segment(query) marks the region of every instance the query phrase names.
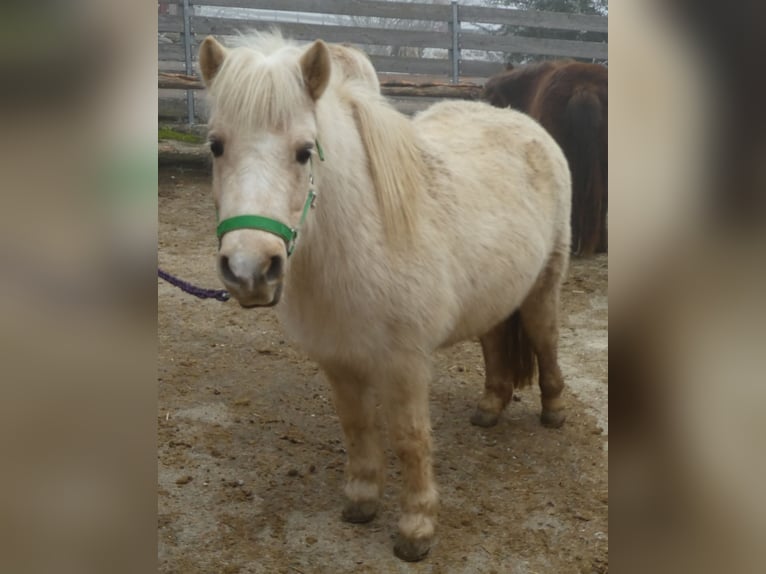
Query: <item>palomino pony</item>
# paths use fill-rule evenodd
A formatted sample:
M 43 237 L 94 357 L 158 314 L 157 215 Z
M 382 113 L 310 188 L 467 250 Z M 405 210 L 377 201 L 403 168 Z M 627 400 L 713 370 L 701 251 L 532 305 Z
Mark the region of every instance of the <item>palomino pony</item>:
M 486 364 L 486 386 L 471 422 L 485 426 L 494 425 L 516 388 L 529 383 L 537 362 L 542 399 L 542 423 L 555 427 L 565 422 L 561 394 L 564 385 L 557 359 L 559 291 L 569 260 L 570 177 L 564 155 L 546 131 L 527 116 L 476 102 L 439 103 L 412 120 L 399 113 L 381 96 L 371 63 L 358 52 L 320 41 L 302 49 L 275 34 L 246 36 L 236 48 L 225 48 L 210 36 L 200 46 L 199 63 L 210 101 L 209 137 L 213 160 L 213 192 L 219 219 L 218 271 L 225 286 L 244 308 L 277 304 L 282 325 L 327 375 L 346 442 L 348 457 L 344 519 L 358 524 L 373 519 L 379 506 L 386 466 L 378 422 L 387 422 L 394 451 L 400 460 L 404 485 L 395 554 L 406 561 L 420 560 L 428 553 L 434 534 L 438 499 L 432 471 L 428 393 L 432 350 L 468 338 L 480 338 Z
M 484 98 L 497 107 L 511 107 L 529 114 L 543 125 L 559 144 L 568 160 L 573 182 L 572 201 L 572 247 L 576 254 L 587 255 L 607 251 L 608 167 L 607 147 L 608 71 L 605 66 L 565 60 L 560 60 L 514 68 L 510 65 L 507 71 L 492 77 L 485 86 Z

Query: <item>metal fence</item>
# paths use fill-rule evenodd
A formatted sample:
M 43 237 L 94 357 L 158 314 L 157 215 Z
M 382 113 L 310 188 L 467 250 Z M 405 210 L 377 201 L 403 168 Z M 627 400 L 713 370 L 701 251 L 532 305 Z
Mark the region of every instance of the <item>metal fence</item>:
M 320 38 L 330 42 L 348 42 L 366 50 L 383 80 L 387 77 L 458 83 L 462 80 L 481 81 L 503 69 L 509 54 L 526 59 L 546 57 L 567 57 L 595 61 L 607 60 L 607 17 L 527 11 L 503 8 L 462 5 L 458 2 L 431 4 L 375 0 L 198 0 L 158 0 L 158 50 L 160 71 L 195 73 L 198 44 L 209 33 L 226 42 L 226 38 L 251 29 L 268 29 L 276 26 L 287 36 L 299 41 L 309 41 Z M 196 105 L 195 92 L 187 89 L 184 100 L 162 89 L 160 100 L 160 119 L 183 119 L 190 123 L 204 119 L 205 111 Z M 570 31 L 597 37 L 596 41 L 578 41 L 546 37 L 546 31 Z M 537 31 L 536 37 L 508 34 L 509 27 L 520 27 Z

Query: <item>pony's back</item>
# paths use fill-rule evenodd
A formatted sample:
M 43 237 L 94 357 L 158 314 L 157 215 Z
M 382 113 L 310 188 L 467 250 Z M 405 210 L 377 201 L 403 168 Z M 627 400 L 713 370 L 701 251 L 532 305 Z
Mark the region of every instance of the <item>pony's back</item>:
M 484 86 L 483 98 L 494 106 L 503 108 L 508 107 L 527 112 L 540 85 L 549 75 L 562 65 L 563 61 L 547 61 L 537 64 L 532 64 L 517 68 L 511 66 L 505 71 L 490 78 Z
M 428 188 L 429 207 L 423 211 L 436 221 L 437 228 L 441 220 L 454 222 L 448 226 L 440 226 L 439 244 L 450 253 L 449 283 L 460 298 L 500 302 L 508 306 L 508 314 L 519 305 L 555 252 L 566 262 L 570 244 L 571 183 L 567 162 L 559 146 L 541 126 L 524 114 L 495 108 L 482 102 L 461 102 L 438 103 L 415 117 L 414 125 L 430 169 Z M 474 336 L 491 327 L 491 315 L 498 312 L 492 305 L 484 306 L 461 307 L 455 330 L 445 339 L 444 344 Z M 492 261 L 493 273 L 486 273 L 486 261 Z

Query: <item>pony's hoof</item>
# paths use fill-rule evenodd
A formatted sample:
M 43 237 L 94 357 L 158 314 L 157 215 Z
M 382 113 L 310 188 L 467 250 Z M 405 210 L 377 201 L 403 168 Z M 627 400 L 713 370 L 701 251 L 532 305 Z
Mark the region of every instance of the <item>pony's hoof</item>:
M 404 561 L 415 562 L 424 559 L 430 551 L 432 538 L 422 538 L 414 539 L 406 538 L 399 534 L 394 547 L 394 555 Z
M 493 413 L 477 408 L 472 416 L 471 415 L 470 421 L 473 425 L 487 428 L 494 426 L 498 423 L 499 418 L 498 414 Z
M 342 512 L 342 519 L 347 522 L 359 524 L 369 522 L 375 518 L 378 508 L 378 501 L 368 500 L 367 501 L 355 502 L 348 502 Z
M 542 425 L 548 428 L 560 428 L 564 423 L 566 419 L 566 413 L 562 410 L 557 411 L 543 411 L 540 418 Z

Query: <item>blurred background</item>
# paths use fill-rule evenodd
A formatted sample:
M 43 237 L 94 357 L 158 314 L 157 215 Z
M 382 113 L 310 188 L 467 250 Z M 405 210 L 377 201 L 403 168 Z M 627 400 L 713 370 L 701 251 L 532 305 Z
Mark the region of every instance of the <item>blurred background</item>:
M 156 212 L 157 85 L 156 72 L 156 3 L 108 0 L 12 2 L 3 5 L 0 40 L 0 192 L 0 390 L 0 572 L 146 572 L 155 571 L 155 510 Z
M 754 72 L 763 49 L 763 3 L 631 2 L 613 6 L 610 15 L 610 190 L 610 344 L 610 375 L 612 567 L 619 572 L 761 572 L 765 558 L 761 535 L 766 524 L 766 459 L 762 442 L 766 435 L 766 417 L 758 410 L 766 401 L 765 338 L 766 246 L 764 242 L 766 133 L 763 75 Z
M 3 125 L 0 140 L 0 389 L 0 572 L 147 572 L 155 569 L 155 446 L 157 82 L 157 3 L 108 0 L 47 1 L 9 3 L 0 26 L 0 119 Z M 759 2 L 625 1 L 611 7 L 609 61 L 611 80 L 610 312 L 612 317 L 611 454 L 612 566 L 619 572 L 761 572 L 766 557 L 761 533 L 766 531 L 766 452 L 766 418 L 758 411 L 765 403 L 766 185 L 766 83 L 762 73 L 764 6 Z

